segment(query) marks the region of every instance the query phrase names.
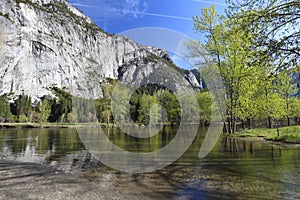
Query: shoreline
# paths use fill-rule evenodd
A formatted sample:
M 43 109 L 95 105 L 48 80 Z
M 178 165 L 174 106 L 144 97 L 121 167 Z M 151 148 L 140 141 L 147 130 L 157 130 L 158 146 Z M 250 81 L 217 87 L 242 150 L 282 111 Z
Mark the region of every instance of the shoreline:
M 300 146 L 300 126 L 289 126 L 285 127 L 275 128 L 269 129 L 265 128 L 249 129 L 244 130 L 231 134 L 225 134 L 224 136 L 240 138 L 244 138 L 256 140 L 260 140 L 266 142 L 280 145 L 291 146 Z
M 77 125 L 73 124 L 66 124 L 48 123 L 43 124 L 39 123 L 0 123 L 0 129 L 20 128 L 73 128 Z
M 98 123 L 94 122 L 88 123 L 53 123 L 49 122 L 45 123 L 33 123 L 29 122 L 21 123 L 17 123 L 13 122 L 15 123 L 0 123 L 0 129 L 18 128 L 22 129 L 23 128 L 75 128 L 83 126 L 99 126 L 103 128 L 111 127 L 111 128 L 115 127 L 116 129 L 117 125 L 113 123 L 109 124 L 105 123 Z M 177 126 L 176 124 L 165 124 L 165 126 L 172 127 Z M 196 125 L 194 124 L 186 124 L 189 125 Z
M 106 124 L 92 123 L 75 123 L 77 124 L 67 123 L 0 123 L 0 130 L 3 129 L 8 129 L 17 128 L 21 129 L 30 128 L 76 128 L 82 126 L 107 126 Z
M 225 135 L 225 137 L 229 137 L 238 139 L 243 140 L 249 140 L 261 142 L 271 144 L 282 146 L 299 147 L 300 147 L 300 143 L 290 143 L 281 141 L 277 141 L 273 140 L 258 136 L 246 136 L 240 135 L 242 136 L 238 136 L 234 135 L 236 136 Z

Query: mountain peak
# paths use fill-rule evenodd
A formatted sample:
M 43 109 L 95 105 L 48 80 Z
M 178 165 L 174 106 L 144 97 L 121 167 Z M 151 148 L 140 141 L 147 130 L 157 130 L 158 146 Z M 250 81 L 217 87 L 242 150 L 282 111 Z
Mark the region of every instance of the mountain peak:
M 45 95 L 52 95 L 50 88 L 54 86 L 65 89 L 69 92 L 76 96 L 91 98 L 97 98 L 102 96 L 102 84 L 107 78 L 114 79 L 120 78 L 120 68 L 122 67 L 124 75 L 125 65 L 127 73 L 134 74 L 132 70 L 138 73 L 140 65 L 145 63 L 145 59 L 151 55 L 156 55 L 156 65 L 166 65 L 165 60 L 172 65 L 172 60 L 164 50 L 150 47 L 145 47 L 127 38 L 106 33 L 100 28 L 89 18 L 72 6 L 67 1 L 61 0 L 0 0 L 2 7 L 0 11 L 0 21 L 2 33 L 0 68 L 0 94 L 9 93 L 19 94 L 24 93 L 34 98 L 31 99 L 39 98 Z M 130 65 L 134 62 L 134 66 Z

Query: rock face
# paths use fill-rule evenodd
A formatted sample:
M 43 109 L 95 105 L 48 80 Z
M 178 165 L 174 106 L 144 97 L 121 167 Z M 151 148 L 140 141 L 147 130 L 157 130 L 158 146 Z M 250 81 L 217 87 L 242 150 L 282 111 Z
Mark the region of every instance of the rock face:
M 106 33 L 92 22 L 92 20 L 73 7 L 66 0 L 0 0 L 0 90 L 0 94 L 9 93 L 19 94 L 24 93 L 34 98 L 38 98 L 47 95 L 51 95 L 50 87 L 55 86 L 66 90 L 77 96 L 92 98 L 97 98 L 102 96 L 101 84 L 108 78 L 115 79 L 124 79 L 123 75 L 127 74 L 135 74 L 141 63 L 147 62 L 147 66 L 153 66 L 158 65 L 162 67 L 169 65 L 174 65 L 168 54 L 163 50 L 150 47 L 144 47 L 125 37 L 112 35 Z M 184 80 L 187 84 L 191 84 L 196 87 L 200 86 L 198 79 L 190 72 L 185 72 Z M 152 70 L 144 70 L 142 76 L 147 76 Z M 155 57 L 155 59 L 145 59 L 150 57 Z M 127 81 L 133 81 L 133 76 Z

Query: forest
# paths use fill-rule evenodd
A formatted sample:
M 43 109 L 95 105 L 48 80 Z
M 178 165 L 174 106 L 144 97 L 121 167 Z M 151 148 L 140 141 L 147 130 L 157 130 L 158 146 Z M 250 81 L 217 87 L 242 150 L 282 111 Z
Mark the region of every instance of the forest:
M 114 87 L 112 84 L 108 84 L 103 87 L 104 91 L 104 97 L 93 100 L 88 100 L 81 98 L 75 98 L 69 93 L 55 87 L 51 88 L 56 97 L 54 98 L 44 97 L 33 103 L 30 97 L 26 95 L 19 95 L 12 100 L 12 95 L 2 95 L 0 98 L 0 122 L 15 122 L 24 123 L 28 122 L 37 123 L 43 123 L 47 122 L 58 123 L 74 123 L 93 122 L 97 121 L 106 124 L 115 124 L 114 117 L 112 112 L 111 97 L 111 93 Z M 174 94 L 170 90 L 164 89 L 154 86 L 146 86 L 138 89 L 132 96 L 130 100 L 130 105 L 131 117 L 138 125 L 148 125 L 150 122 L 150 108 L 155 109 L 155 105 L 160 104 L 166 110 L 167 114 L 166 124 L 173 125 L 179 124 L 181 119 L 181 110 L 179 102 Z M 201 112 L 201 124 L 204 126 L 209 123 L 211 102 L 209 94 L 207 91 L 197 92 L 197 98 Z M 150 123 L 161 123 L 161 114 L 156 114 Z M 123 109 L 120 106 L 116 108 L 118 113 Z M 161 112 L 160 110 L 156 110 L 155 113 Z M 129 120 L 124 118 L 122 122 Z

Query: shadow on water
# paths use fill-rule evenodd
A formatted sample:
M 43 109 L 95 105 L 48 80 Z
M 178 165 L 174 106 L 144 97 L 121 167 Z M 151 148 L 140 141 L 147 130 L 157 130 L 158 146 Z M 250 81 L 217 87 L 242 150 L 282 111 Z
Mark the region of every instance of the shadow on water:
M 227 137 L 221 138 L 207 157 L 199 160 L 198 155 L 206 130 L 200 128 L 199 133 L 191 146 L 182 157 L 166 168 L 149 173 L 139 174 L 129 174 L 115 171 L 103 165 L 89 154 L 80 140 L 75 129 L 49 129 L 14 129 L 0 130 L 0 179 L 4 197 L 9 196 L 9 187 L 15 186 L 20 189 L 30 183 L 36 187 L 42 187 L 45 183 L 54 188 L 49 190 L 57 191 L 56 184 L 65 184 L 65 187 L 88 187 L 90 192 L 98 190 L 102 191 L 114 188 L 125 198 L 129 199 L 135 196 L 150 199 L 230 199 L 234 198 L 245 199 L 280 199 L 285 198 L 300 199 L 300 153 L 299 148 L 270 144 L 255 140 L 239 139 Z M 118 147 L 135 152 L 147 152 L 159 149 L 166 145 L 173 139 L 177 129 L 168 127 L 158 134 L 150 138 L 144 139 L 138 139 L 123 133 L 117 129 L 106 129 L 107 135 Z M 66 195 L 70 193 L 63 191 Z M 101 194 L 95 192 L 96 196 Z M 113 196 L 117 195 L 114 191 Z M 35 182 L 32 180 L 40 180 Z

